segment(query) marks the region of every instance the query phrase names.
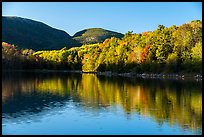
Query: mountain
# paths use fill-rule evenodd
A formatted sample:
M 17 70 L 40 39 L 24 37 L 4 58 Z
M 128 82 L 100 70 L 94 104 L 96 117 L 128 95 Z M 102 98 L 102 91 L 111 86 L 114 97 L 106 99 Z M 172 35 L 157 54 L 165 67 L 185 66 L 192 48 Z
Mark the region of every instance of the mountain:
M 79 46 L 79 43 L 78 43 L 74 40 L 72 38 L 69 34 L 64 31 L 53 28 L 41 22 L 36 21 L 19 17 L 9 17 L 3 16 L 2 19 L 2 41 L 18 46 L 20 48 L 27 48 L 35 50 L 59 49 L 60 49 L 64 47 L 68 47 L 69 48 L 75 46 Z
M 72 36 L 71 36 L 67 33 L 65 31 L 53 28 L 41 22 L 19 17 L 11 16 L 13 17 L 7 16 L 2 16 L 2 42 L 6 42 L 12 44 L 13 44 L 19 48 L 26 48 L 36 50 L 47 50 L 60 49 L 64 47 L 70 48 L 73 47 L 81 46 L 83 44 L 92 44 L 102 42 L 107 38 L 115 37 L 120 38 L 121 38 L 125 35 L 112 31 L 107 30 L 100 28 L 92 28 L 83 30 L 78 32 Z
M 107 30 L 100 28 L 88 28 L 90 29 L 86 29 L 78 32 L 74 34 L 72 38 L 82 44 L 90 44 L 102 42 L 107 38 L 115 37 L 118 38 L 122 38 L 124 35 L 120 33 L 112 31 Z

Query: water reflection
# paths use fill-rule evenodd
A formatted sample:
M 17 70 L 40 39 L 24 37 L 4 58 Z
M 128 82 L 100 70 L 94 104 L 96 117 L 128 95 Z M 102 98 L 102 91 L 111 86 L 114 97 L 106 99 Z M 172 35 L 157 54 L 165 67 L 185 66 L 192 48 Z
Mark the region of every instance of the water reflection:
M 142 116 L 153 118 L 160 126 L 165 122 L 167 122 L 172 126 L 177 124 L 182 128 L 191 130 L 198 133 L 196 134 L 202 134 L 202 82 L 190 81 L 158 80 L 129 78 L 115 77 L 108 78 L 104 76 L 98 76 L 91 74 L 84 74 L 58 73 L 37 73 L 31 72 L 22 73 L 11 72 L 7 73 L 3 73 L 2 80 L 2 116 L 3 120 L 21 117 L 28 117 L 31 115 L 41 113 L 45 113 L 50 110 L 54 110 L 58 108 L 63 108 L 67 102 L 72 102 L 75 106 L 84 108 L 90 111 L 100 111 L 111 106 L 122 106 L 127 118 L 136 113 Z

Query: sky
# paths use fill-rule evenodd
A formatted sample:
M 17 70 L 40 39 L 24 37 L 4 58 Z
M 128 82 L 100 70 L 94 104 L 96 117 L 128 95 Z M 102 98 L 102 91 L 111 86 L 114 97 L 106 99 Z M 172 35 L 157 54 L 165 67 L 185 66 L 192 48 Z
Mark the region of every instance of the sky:
M 156 29 L 159 25 L 163 25 L 167 27 L 174 25 L 178 26 L 189 22 L 193 20 L 202 20 L 202 2 L 2 2 L 2 16 L 16 16 L 31 19 L 42 22 L 52 27 L 65 31 L 72 36 L 77 32 L 89 28 L 102 28 L 113 31 L 119 32 L 124 34 L 129 31 L 133 31 L 133 33 L 141 33 L 145 31 L 152 31 Z

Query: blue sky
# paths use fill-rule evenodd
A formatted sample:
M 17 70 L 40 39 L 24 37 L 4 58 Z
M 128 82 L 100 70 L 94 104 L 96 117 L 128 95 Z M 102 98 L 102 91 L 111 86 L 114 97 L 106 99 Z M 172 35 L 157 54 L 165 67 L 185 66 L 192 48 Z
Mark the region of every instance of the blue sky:
M 42 22 L 52 27 L 63 30 L 72 35 L 73 35 L 78 31 L 88 28 L 102 28 L 123 33 L 123 34 L 129 31 L 133 31 L 133 33 L 140 33 L 146 31 L 151 31 L 156 29 L 159 24 L 169 27 L 172 25 L 180 25 L 189 22 L 193 20 L 202 20 L 202 2 L 57 2 L 2 2 L 2 16 L 17 16 L 31 19 Z

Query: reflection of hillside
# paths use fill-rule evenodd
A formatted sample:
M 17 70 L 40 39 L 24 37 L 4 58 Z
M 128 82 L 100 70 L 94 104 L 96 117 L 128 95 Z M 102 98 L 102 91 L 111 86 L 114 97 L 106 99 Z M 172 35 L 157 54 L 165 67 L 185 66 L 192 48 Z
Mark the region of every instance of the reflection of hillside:
M 44 75 L 32 76 L 32 78 L 13 80 L 13 78 L 2 80 L 2 94 L 3 112 L 8 114 L 11 108 L 6 108 L 11 104 L 19 104 L 18 109 L 11 110 L 17 112 L 22 110 L 26 107 L 30 107 L 30 109 L 34 109 L 40 106 L 43 106 L 50 102 L 65 102 L 68 98 L 78 102 L 79 101 L 93 109 L 109 106 L 114 104 L 122 106 L 125 112 L 128 114 L 138 113 L 144 116 L 150 116 L 161 125 L 165 120 L 172 126 L 177 123 L 183 128 L 192 128 L 193 130 L 197 128 L 202 128 L 202 87 L 201 83 L 195 82 L 184 82 L 166 81 L 126 79 L 113 77 L 113 78 L 98 77 L 90 74 L 84 74 L 82 75 Z M 35 106 L 36 103 L 39 106 Z
M 12 74 L 4 75 L 3 73 L 2 86 L 2 112 L 3 114 L 7 114 L 13 117 L 19 117 L 22 113 L 31 114 L 37 113 L 41 112 L 49 107 L 50 107 L 49 110 L 57 106 L 55 105 L 62 105 L 66 102 L 65 101 L 69 99 L 69 95 L 63 96 L 59 96 L 58 91 L 53 89 L 54 90 L 51 89 L 53 85 L 50 85 L 47 89 L 39 88 L 42 84 L 44 82 L 42 82 L 40 77 L 35 77 L 28 73 L 28 74 L 24 75 L 20 73 L 16 73 L 18 74 Z
M 21 86 L 22 85 L 16 85 L 14 84 L 11 88 L 9 84 L 8 87 L 6 87 L 6 83 L 3 83 L 2 92 L 2 104 L 3 110 L 2 108 L 2 113 L 9 114 L 10 116 L 17 117 L 21 115 L 21 114 L 25 112 L 28 114 L 38 113 L 44 110 L 45 108 L 50 107 L 49 109 L 52 109 L 52 107 L 56 107 L 56 105 L 63 105 L 69 98 L 69 96 L 61 96 L 47 92 L 48 93 L 44 92 L 43 93 L 39 90 L 36 92 L 35 88 L 29 87 L 28 86 L 29 84 Z M 17 87 L 12 87 L 15 86 Z

